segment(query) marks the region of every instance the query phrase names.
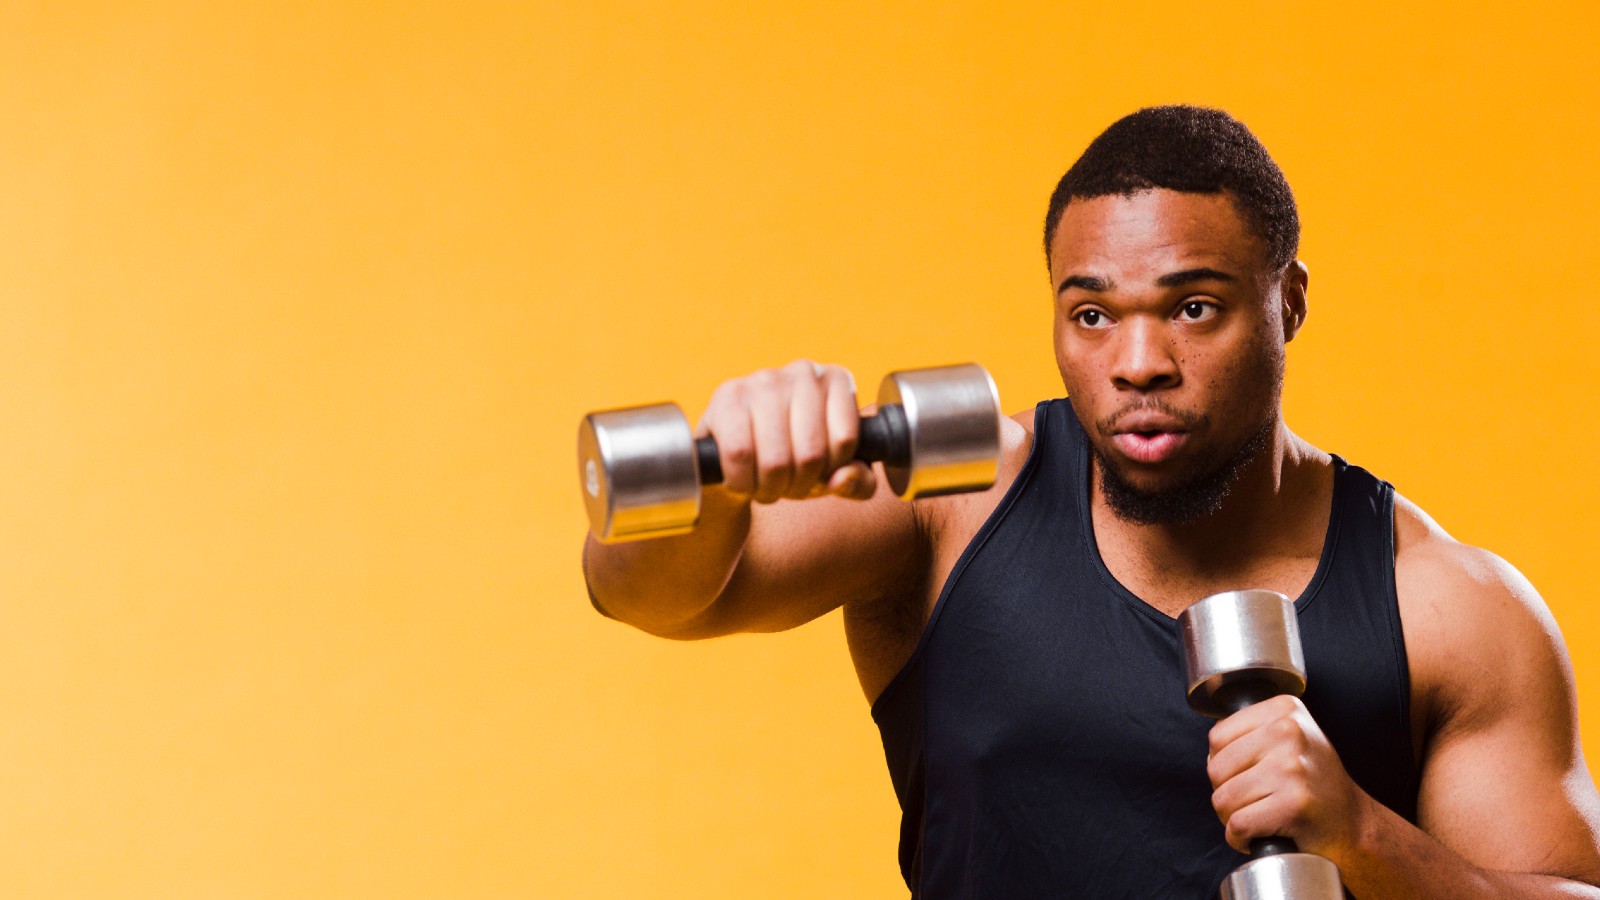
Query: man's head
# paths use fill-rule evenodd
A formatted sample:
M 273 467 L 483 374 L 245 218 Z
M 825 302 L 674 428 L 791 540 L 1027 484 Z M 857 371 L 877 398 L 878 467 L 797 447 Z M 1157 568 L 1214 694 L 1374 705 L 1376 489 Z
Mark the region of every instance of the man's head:
M 1051 197 L 1044 228 L 1044 248 L 1048 263 L 1052 238 L 1070 201 L 1162 188 L 1185 193 L 1228 194 L 1268 247 L 1268 264 L 1281 270 L 1295 259 L 1301 229 L 1295 201 L 1285 178 L 1260 141 L 1240 122 L 1221 110 L 1190 106 L 1165 106 L 1142 109 L 1119 120 L 1098 136 L 1060 180 Z
M 1064 384 L 1096 454 L 1104 495 L 1119 516 L 1145 524 L 1190 522 L 1219 508 L 1235 476 L 1271 444 L 1278 425 L 1285 343 L 1293 337 L 1305 315 L 1306 268 L 1295 261 L 1299 222 L 1287 184 L 1265 151 L 1243 126 L 1219 111 L 1164 106 L 1123 118 L 1093 143 L 1057 186 L 1046 225 L 1047 251 L 1056 296 L 1055 345 Z

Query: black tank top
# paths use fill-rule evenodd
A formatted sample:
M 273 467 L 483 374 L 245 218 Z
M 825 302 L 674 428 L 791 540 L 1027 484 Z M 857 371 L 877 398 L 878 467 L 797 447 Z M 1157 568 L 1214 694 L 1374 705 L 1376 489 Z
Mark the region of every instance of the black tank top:
M 872 706 L 903 815 L 900 866 L 914 896 L 925 900 L 1059 898 L 1212 898 L 1225 874 L 1246 860 L 1226 845 L 1205 771 L 1209 720 L 1187 707 L 1179 624 L 1126 590 L 1106 568 L 1096 547 L 1090 514 L 1090 455 L 1081 426 L 1066 400 L 1039 404 L 1032 453 L 1013 485 L 955 564 L 911 659 Z M 1333 506 L 1319 566 L 1296 604 L 1307 667 L 1306 704 L 1358 786 L 1411 822 L 1415 820 L 1417 783 L 1409 721 L 1409 678 L 1395 595 L 1392 487 L 1335 456 Z

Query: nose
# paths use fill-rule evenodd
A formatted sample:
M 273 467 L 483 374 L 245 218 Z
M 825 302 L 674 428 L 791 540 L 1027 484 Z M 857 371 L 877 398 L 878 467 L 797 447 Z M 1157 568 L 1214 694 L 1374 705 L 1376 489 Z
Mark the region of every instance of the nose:
M 1180 371 L 1170 337 L 1161 325 L 1136 316 L 1124 321 L 1118 330 L 1111 377 L 1117 389 L 1145 392 L 1176 387 L 1181 381 Z

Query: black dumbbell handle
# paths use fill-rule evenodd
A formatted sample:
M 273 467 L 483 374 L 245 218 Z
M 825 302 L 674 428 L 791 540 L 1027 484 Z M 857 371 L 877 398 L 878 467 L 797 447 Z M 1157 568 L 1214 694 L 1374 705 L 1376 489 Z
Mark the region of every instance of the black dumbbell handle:
M 860 432 L 854 459 L 869 463 L 881 461 L 889 465 L 902 467 L 909 465 L 910 449 L 910 433 L 904 409 L 901 404 L 885 404 L 874 414 L 860 418 Z M 695 448 L 701 483 L 707 485 L 723 483 L 723 476 L 718 449 L 714 438 L 709 436 L 696 439 Z
M 1264 679 L 1251 679 L 1225 685 L 1219 688 L 1214 696 L 1215 701 L 1231 714 L 1284 692 L 1279 687 Z M 1297 846 L 1291 838 L 1270 836 L 1252 839 L 1250 843 L 1251 858 L 1256 859 L 1286 853 L 1298 852 Z

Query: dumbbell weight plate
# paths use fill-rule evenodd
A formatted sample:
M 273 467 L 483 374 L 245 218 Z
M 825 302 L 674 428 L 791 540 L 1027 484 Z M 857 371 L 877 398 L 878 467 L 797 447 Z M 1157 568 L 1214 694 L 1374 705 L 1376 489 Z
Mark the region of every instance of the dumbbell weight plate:
M 997 387 L 987 371 L 974 363 L 950 366 L 892 372 L 883 379 L 878 396 L 878 405 L 900 404 L 904 410 L 910 438 L 910 451 L 904 462 L 883 464 L 890 486 L 902 498 L 911 499 L 984 489 L 997 478 L 1000 452 L 1000 408 Z
M 699 515 L 701 497 L 692 430 L 685 414 L 675 403 L 660 404 L 590 413 L 584 417 L 579 430 L 579 476 L 591 529 L 602 542 L 681 534 L 691 531 Z M 606 478 L 606 460 L 610 460 L 610 479 Z
M 1208 716 L 1221 718 L 1231 712 L 1218 698 L 1223 691 L 1252 682 L 1270 683 L 1273 692 L 1301 696 L 1306 686 L 1305 666 L 1294 605 L 1286 595 L 1270 590 L 1240 590 L 1211 595 L 1193 604 L 1178 617 L 1183 634 L 1190 707 Z
M 1236 869 L 1222 882 L 1220 894 L 1223 900 L 1343 900 L 1345 895 L 1338 867 L 1331 861 L 1315 854 L 1292 852 L 1254 859 Z

